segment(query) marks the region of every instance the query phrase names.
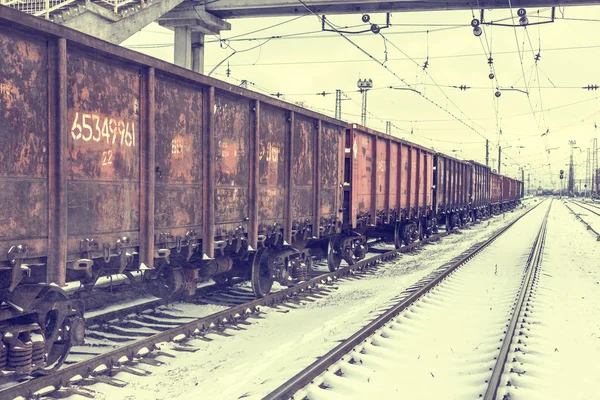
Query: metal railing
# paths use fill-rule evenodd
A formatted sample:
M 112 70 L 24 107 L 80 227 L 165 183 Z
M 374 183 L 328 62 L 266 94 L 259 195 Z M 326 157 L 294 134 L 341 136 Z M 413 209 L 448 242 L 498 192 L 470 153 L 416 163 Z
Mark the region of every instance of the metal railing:
M 54 11 L 60 8 L 76 2 L 78 0 L 0 0 L 0 4 L 10 7 L 29 14 L 47 19 L 50 19 L 50 14 Z
M 52 12 L 78 2 L 80 0 L 0 0 L 1 5 L 7 6 L 32 15 L 49 19 Z M 146 4 L 146 0 L 96 0 L 95 3 L 99 5 L 112 10 L 115 14 L 119 14 L 119 9 L 125 6 L 131 5 L 133 3 L 139 3 L 143 8 Z

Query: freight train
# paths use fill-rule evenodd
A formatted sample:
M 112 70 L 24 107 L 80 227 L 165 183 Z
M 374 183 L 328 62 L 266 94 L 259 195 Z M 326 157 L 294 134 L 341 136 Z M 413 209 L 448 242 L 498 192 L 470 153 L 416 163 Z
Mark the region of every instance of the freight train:
M 479 163 L 462 161 L 423 147 L 216 80 L 96 39 L 76 31 L 0 6 L 0 222 L 0 380 L 26 375 L 52 373 L 62 364 L 71 346 L 84 340 L 84 308 L 81 294 L 92 291 L 100 278 L 117 274 L 142 278 L 155 295 L 193 294 L 198 283 L 211 278 L 220 283 L 239 276 L 250 280 L 255 296 L 267 296 L 274 281 L 288 286 L 305 278 L 315 258 L 326 259 L 331 271 L 366 257 L 368 237 L 391 239 L 399 247 L 434 233 L 441 227 L 448 229 L 513 208 L 522 195 L 522 182 L 494 173 Z M 67 282 L 79 282 L 80 290 L 70 296 L 62 289 Z

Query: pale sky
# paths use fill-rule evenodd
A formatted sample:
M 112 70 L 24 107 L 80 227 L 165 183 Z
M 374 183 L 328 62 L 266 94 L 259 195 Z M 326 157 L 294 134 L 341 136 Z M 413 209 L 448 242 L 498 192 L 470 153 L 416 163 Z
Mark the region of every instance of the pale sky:
M 242 79 L 251 82 L 248 88 L 263 93 L 283 93 L 285 101 L 297 102 L 328 115 L 334 115 L 335 89 L 341 89 L 350 98 L 342 103 L 343 120 L 360 123 L 360 96 L 356 84 L 358 77 L 372 79 L 374 88 L 368 95 L 368 126 L 385 133 L 385 121 L 391 121 L 394 135 L 461 158 L 485 162 L 485 138 L 490 139 L 490 166 L 497 168 L 498 139 L 503 148 L 502 173 L 520 178 L 519 166 L 525 167 L 525 179 L 531 173 L 531 188 L 541 182 L 544 187 L 551 188 L 550 171 L 557 186 L 559 169 L 568 170 L 569 140 L 575 140 L 576 180 L 585 178 L 586 155 L 594 137 L 599 137 L 600 115 L 599 91 L 581 89 L 590 85 L 600 85 L 597 72 L 600 56 L 600 6 L 556 9 L 556 22 L 522 28 L 484 26 L 484 35 L 475 38 L 470 24 L 472 11 L 394 13 L 391 17 L 391 27 L 381 30 L 382 36 L 371 33 L 354 34 L 346 36 L 388 68 L 384 68 L 335 32 L 321 32 L 321 21 L 312 13 L 290 21 L 293 17 L 229 20 L 233 29 L 221 33 L 221 39 L 246 34 L 237 38 L 259 38 L 308 32 L 315 33 L 280 39 L 220 42 L 216 36 L 206 36 L 206 73 L 234 51 L 238 52 L 213 71 L 212 76 L 238 85 Z M 173 32 L 153 24 L 126 41 L 123 45 L 167 61 L 173 61 Z M 350 31 L 367 28 L 359 15 L 328 15 L 328 20 L 340 27 L 349 26 Z M 510 10 L 485 10 L 485 20 L 510 22 Z M 550 10 L 538 9 L 527 9 L 530 23 L 550 20 Z M 491 49 L 496 79 L 490 81 L 488 59 Z M 385 24 L 385 14 L 371 14 L 371 22 Z M 427 98 L 409 90 L 392 90 L 387 86 L 406 87 L 406 83 Z M 250 33 L 285 21 L 290 22 L 258 32 Z M 451 87 L 461 85 L 471 87 L 465 91 Z M 501 92 L 499 99 L 494 94 L 498 86 Z M 324 97 L 315 94 L 324 91 L 330 94 Z M 541 56 L 536 66 L 535 57 L 539 52 Z M 428 56 L 428 68 L 422 70 Z M 512 87 L 522 90 L 505 90 Z

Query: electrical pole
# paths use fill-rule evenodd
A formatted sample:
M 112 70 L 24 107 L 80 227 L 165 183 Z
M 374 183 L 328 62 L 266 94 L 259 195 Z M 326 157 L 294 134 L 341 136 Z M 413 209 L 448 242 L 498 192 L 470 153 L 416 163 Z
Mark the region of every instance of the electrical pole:
M 486 166 L 489 166 L 489 141 L 490 140 L 486 139 L 486 156 L 485 158 L 486 162 Z
M 500 173 L 501 171 L 501 146 L 498 146 L 498 165 L 497 172 Z
M 530 195 L 531 195 L 530 179 L 530 175 L 528 172 L 527 187 L 527 194 Z
M 367 116 L 367 96 L 368 90 L 373 87 L 373 83 L 372 79 L 359 79 L 357 82 L 357 86 L 362 94 L 362 100 L 361 121 L 361 125 L 366 126 Z
M 598 170 L 598 138 L 594 138 L 592 142 L 593 145 L 592 148 L 592 192 L 596 195 L 600 194 L 600 170 Z
M 391 123 L 390 121 L 386 121 L 386 133 L 387 135 L 391 135 Z
M 588 197 L 587 194 L 587 189 L 590 188 L 591 190 L 591 184 L 590 180 L 591 176 L 591 167 L 590 150 L 588 147 L 586 154 L 586 167 L 585 174 L 584 193 L 584 197 Z
M 341 90 L 337 89 L 336 90 L 335 110 L 335 117 L 336 119 L 341 120 L 341 100 L 342 102 L 341 94 L 342 94 Z
M 573 197 L 574 193 L 574 183 L 575 185 L 574 176 L 573 151 L 573 150 L 576 146 L 575 147 L 576 141 L 574 140 L 569 140 L 568 142 L 571 148 L 570 153 L 569 173 L 568 182 L 568 195 Z

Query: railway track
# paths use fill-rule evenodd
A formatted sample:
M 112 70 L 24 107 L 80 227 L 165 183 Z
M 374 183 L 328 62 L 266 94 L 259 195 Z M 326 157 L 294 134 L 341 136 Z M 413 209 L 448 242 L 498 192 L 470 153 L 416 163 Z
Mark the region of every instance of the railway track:
M 591 231 L 596 237 L 598 242 L 600 239 L 600 207 L 593 205 L 576 201 L 569 202 L 564 202 L 565 205 L 574 216 L 581 222 L 586 226 L 587 230 Z M 581 213 L 576 212 L 569 204 L 573 204 L 589 213 L 587 219 L 582 218 Z M 588 207 L 591 206 L 592 208 Z
M 87 337 L 85 346 L 74 347 L 63 368 L 53 375 L 42 376 L 11 386 L 0 388 L 0 398 L 37 398 L 60 390 L 62 398 L 67 393 L 85 395 L 87 390 L 82 386 L 100 382 L 118 386 L 125 383 L 109 377 L 119 372 L 125 372 L 137 375 L 149 374 L 142 368 L 135 367 L 144 364 L 159 365 L 158 356 L 174 357 L 160 350 L 158 343 L 171 341 L 180 344 L 173 348 L 181 352 L 196 351 L 194 347 L 186 345 L 187 339 L 203 337 L 210 332 L 228 336 L 224 329 L 247 326 L 253 318 L 260 318 L 260 307 L 292 307 L 301 300 L 314 300 L 335 289 L 331 284 L 338 279 L 357 279 L 374 271 L 373 267 L 402 253 L 410 252 L 426 244 L 438 240 L 450 233 L 444 232 L 397 250 L 388 251 L 372 249 L 381 253 L 354 265 L 342 268 L 332 273 L 324 273 L 325 267 L 309 280 L 293 287 L 275 292 L 262 299 L 255 299 L 249 288 L 214 286 L 201 289 L 190 303 L 170 302 L 159 299 L 123 307 L 114 304 L 108 311 L 99 311 L 87 317 L 86 324 Z
M 407 290 L 399 301 L 380 316 L 266 396 L 268 400 L 292 398 L 296 399 L 335 398 L 335 395 L 360 397 L 375 394 L 401 396 L 399 392 L 384 393 L 382 389 L 391 379 L 393 388 L 416 386 L 422 390 L 424 384 L 429 390 L 434 384 L 439 393 L 415 396 L 415 392 L 403 393 L 416 398 L 495 398 L 505 369 L 507 355 L 518 327 L 518 319 L 524 308 L 542 254 L 547 217 L 552 202 L 546 210 L 538 207 L 539 203 L 484 243 L 470 249 L 454 262 L 439 268 L 419 285 Z M 451 341 L 443 341 L 459 328 L 453 325 L 452 318 L 462 319 L 465 324 L 485 325 L 481 341 L 475 336 L 469 338 L 477 342 L 466 353 L 482 348 L 475 358 L 475 368 L 468 371 L 470 378 L 461 375 L 460 370 L 464 363 L 448 361 L 455 356 Z M 418 376 L 421 355 L 425 358 L 430 346 L 440 349 L 441 344 L 436 343 L 441 341 L 452 352 L 440 366 L 438 377 L 431 371 Z M 474 290 L 488 302 L 492 300 L 490 310 L 497 308 L 491 318 L 484 309 L 482 315 L 475 314 L 477 307 L 468 308 L 469 304 L 481 305 L 481 298 L 472 299 L 465 287 Z M 524 233 L 515 233 L 518 237 L 513 244 L 520 249 L 508 260 L 501 247 L 511 242 L 512 237 L 504 234 L 517 224 Z M 485 286 L 480 274 L 490 267 L 489 263 L 502 257 L 492 275 L 499 273 L 503 280 Z M 531 213 L 527 218 L 541 220 L 535 233 L 525 222 L 518 223 Z M 461 392 L 465 379 L 473 381 L 473 394 Z M 449 326 L 439 325 L 433 330 L 427 323 L 441 320 Z M 446 385 L 452 379 L 463 380 L 452 389 Z M 502 334 L 490 335 L 487 329 L 502 329 Z M 504 291 L 505 286 L 512 288 L 516 295 L 507 295 Z M 376 374 L 381 368 L 394 372 L 386 374 Z M 434 364 L 440 354 L 430 354 Z M 434 343 L 425 342 L 422 337 L 430 337 Z M 497 268 L 501 261 L 506 271 Z M 474 278 L 469 278 L 468 273 L 475 274 Z M 496 285 L 504 289 L 495 290 Z M 447 371 L 458 371 L 455 375 Z
M 210 332 L 224 333 L 224 329 L 249 324 L 248 319 L 260 318 L 260 308 L 297 303 L 301 299 L 315 299 L 324 295 L 332 289 L 331 284 L 337 280 L 358 278 L 378 264 L 447 236 L 450 232 L 443 232 L 396 250 L 382 252 L 353 265 L 341 268 L 334 272 L 320 273 L 308 280 L 292 287 L 275 292 L 261 299 L 255 299 L 250 290 L 214 287 L 196 296 L 189 306 L 184 303 L 169 303 L 161 299 L 96 313 L 86 321 L 87 341 L 91 346 L 75 346 L 64 366 L 54 374 L 38 377 L 10 386 L 0 387 L 0 399 L 37 398 L 62 390 L 72 394 L 87 394 L 73 385 L 101 382 L 117 386 L 125 384 L 108 376 L 121 371 L 143 376 L 147 372 L 135 367 L 135 363 L 159 364 L 154 358 L 158 356 L 174 357 L 160 350 L 158 343 L 173 341 L 182 344 L 175 349 L 183 352 L 196 350 L 185 344 L 186 339 L 202 336 Z M 195 304 L 207 315 L 198 316 L 198 309 L 191 310 Z M 116 318 L 123 318 L 115 325 L 107 322 Z

